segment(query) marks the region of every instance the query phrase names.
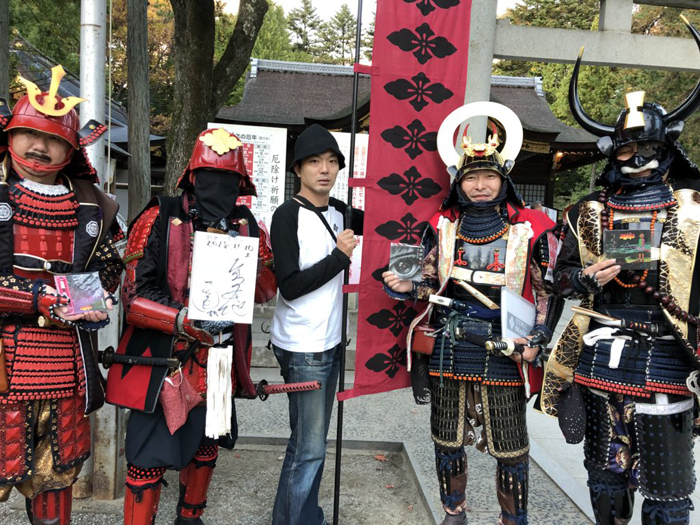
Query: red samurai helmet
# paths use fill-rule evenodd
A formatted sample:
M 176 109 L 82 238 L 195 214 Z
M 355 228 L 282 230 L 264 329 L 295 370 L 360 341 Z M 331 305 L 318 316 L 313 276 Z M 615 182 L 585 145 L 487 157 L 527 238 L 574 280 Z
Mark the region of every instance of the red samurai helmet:
M 60 83 L 65 74 L 63 67 L 59 65 L 52 68 L 52 77 L 48 92 L 43 92 L 32 82 L 20 76 L 20 81 L 26 86 L 27 92 L 15 105 L 11 112 L 6 100 L 0 98 L 0 125 L 4 131 L 8 132 L 15 129 L 30 129 L 57 136 L 69 143 L 80 154 L 69 157 L 65 164 L 70 164 L 75 175 L 93 177 L 95 173 L 81 148 L 93 143 L 106 131 L 107 127 L 91 119 L 81 130 L 78 114 L 74 107 L 87 99 L 70 96 L 62 97 L 57 94 Z M 9 150 L 15 162 L 24 163 L 29 162 L 13 154 L 11 139 Z M 52 165 L 49 169 L 56 169 Z
M 190 191 L 194 186 L 195 170 L 203 168 L 205 169 L 236 173 L 240 175 L 240 196 L 252 195 L 257 196 L 256 188 L 245 167 L 242 143 L 237 136 L 222 128 L 204 130 L 196 140 L 192 155 L 188 164 L 177 183 L 177 187 Z

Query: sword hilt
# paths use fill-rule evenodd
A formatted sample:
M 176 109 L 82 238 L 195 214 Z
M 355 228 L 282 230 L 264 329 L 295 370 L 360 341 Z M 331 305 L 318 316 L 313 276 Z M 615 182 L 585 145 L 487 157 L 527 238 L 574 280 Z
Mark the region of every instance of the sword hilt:
M 508 357 L 514 353 L 522 354 L 524 350 L 524 344 L 516 343 L 509 339 L 505 339 L 498 341 L 494 340 L 486 341 L 485 346 L 486 350 L 495 354 L 501 354 Z
M 290 393 L 317 390 L 319 390 L 323 387 L 321 381 L 314 381 L 295 383 L 269 385 L 267 381 L 263 379 L 256 386 L 256 391 L 259 398 L 264 402 L 271 394 Z

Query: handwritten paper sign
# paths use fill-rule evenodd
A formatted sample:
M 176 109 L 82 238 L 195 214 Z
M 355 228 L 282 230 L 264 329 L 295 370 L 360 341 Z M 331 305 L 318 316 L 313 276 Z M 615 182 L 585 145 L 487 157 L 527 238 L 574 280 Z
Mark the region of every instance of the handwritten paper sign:
M 195 320 L 218 321 L 230 321 L 243 324 L 252 324 L 253 317 L 255 284 L 258 260 L 258 238 L 240 236 L 236 237 L 220 234 L 204 232 L 195 232 L 194 239 L 192 270 L 190 288 L 189 318 Z

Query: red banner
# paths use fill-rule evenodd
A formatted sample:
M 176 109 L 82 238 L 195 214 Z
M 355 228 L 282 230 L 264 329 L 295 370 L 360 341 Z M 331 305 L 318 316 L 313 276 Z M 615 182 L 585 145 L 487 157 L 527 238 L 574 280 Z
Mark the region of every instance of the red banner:
M 381 273 L 387 269 L 391 242 L 419 244 L 425 224 L 437 210 L 449 186 L 449 177 L 437 151 L 436 139 L 440 124 L 449 113 L 464 103 L 470 27 L 471 0 L 378 0 L 377 4 L 372 67 L 368 68 L 372 77 L 369 152 L 366 185 L 362 272 L 359 290 L 359 300 L 355 387 L 338 395 L 340 400 L 407 387 L 410 383 L 406 367 L 406 334 L 408 325 L 418 312 L 418 307 L 409 301 L 399 303 L 384 294 Z

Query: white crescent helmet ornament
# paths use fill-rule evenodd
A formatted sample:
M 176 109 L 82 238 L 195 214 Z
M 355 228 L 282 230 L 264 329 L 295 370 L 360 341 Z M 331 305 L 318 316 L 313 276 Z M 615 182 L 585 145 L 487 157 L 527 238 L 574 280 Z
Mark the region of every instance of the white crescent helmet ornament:
M 491 142 L 501 141 L 503 145 L 500 155 L 511 167 L 518 155 L 522 146 L 523 138 L 523 130 L 521 122 L 517 115 L 509 108 L 501 104 L 483 101 L 467 104 L 456 109 L 448 115 L 440 126 L 437 137 L 437 148 L 442 160 L 451 172 L 456 171 L 453 167 L 457 165 L 462 155 L 469 150 L 480 150 L 482 145 L 487 150 L 496 149 Z M 504 128 L 506 141 L 502 141 L 495 130 L 486 144 L 473 145 L 468 137 L 466 143 L 460 142 L 459 148 L 463 151 L 459 153 L 454 142 L 454 131 L 469 118 L 481 116 L 498 121 Z

